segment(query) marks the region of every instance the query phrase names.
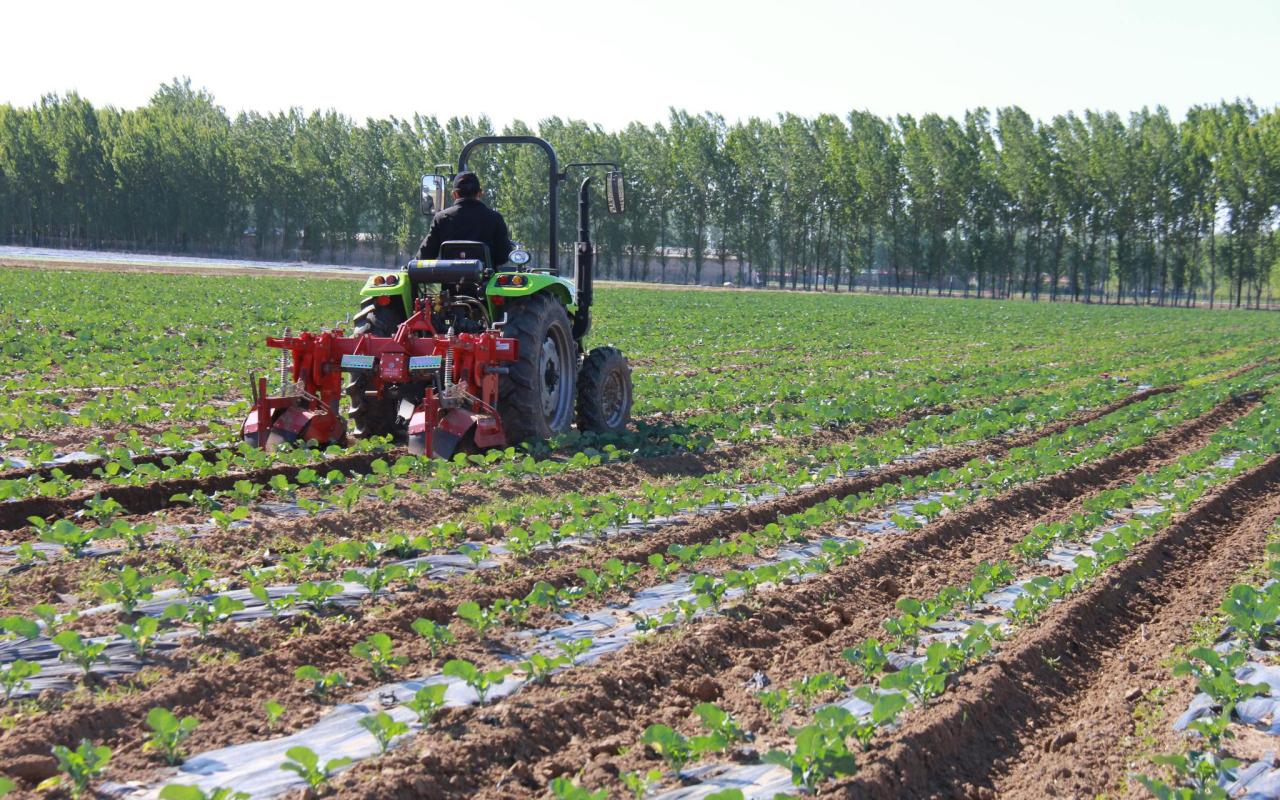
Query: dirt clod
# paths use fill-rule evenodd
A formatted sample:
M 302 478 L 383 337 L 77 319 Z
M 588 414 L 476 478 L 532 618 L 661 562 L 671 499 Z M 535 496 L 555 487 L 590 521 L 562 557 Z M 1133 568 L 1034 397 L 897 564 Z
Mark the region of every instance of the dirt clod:
M 711 702 L 719 698 L 723 693 L 721 687 L 712 679 L 704 676 L 691 684 L 687 692 L 687 695 L 702 702 Z

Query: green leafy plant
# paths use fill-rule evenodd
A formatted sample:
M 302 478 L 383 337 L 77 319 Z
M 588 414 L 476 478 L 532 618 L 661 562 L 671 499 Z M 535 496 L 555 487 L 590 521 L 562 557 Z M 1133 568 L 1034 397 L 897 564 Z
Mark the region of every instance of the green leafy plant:
M 59 658 L 64 661 L 71 661 L 80 666 L 87 678 L 90 673 L 94 664 L 103 659 L 103 654 L 106 648 L 105 642 L 96 643 L 82 638 L 79 633 L 72 631 L 63 631 L 51 639 L 60 649 Z
M 903 694 L 895 692 L 877 692 L 868 686 L 862 686 L 855 689 L 855 696 L 872 706 L 870 714 L 864 719 L 855 719 L 851 734 L 861 744 L 864 750 L 869 748 L 875 731 L 879 728 L 893 723 L 897 716 L 907 706 L 907 699 Z
M 246 792 L 220 787 L 207 791 L 200 789 L 197 785 L 169 784 L 161 789 L 159 796 L 161 800 L 249 800 L 250 794 Z
M 1172 671 L 1175 676 L 1193 676 L 1199 689 L 1213 699 L 1216 705 L 1224 709 L 1229 709 L 1244 699 L 1270 690 L 1266 683 L 1248 684 L 1237 680 L 1235 673 L 1248 660 L 1248 652 L 1244 650 L 1234 650 L 1221 655 L 1211 648 L 1198 647 L 1188 651 L 1187 660 L 1176 663 Z
M 843 678 L 831 672 L 823 672 L 792 681 L 790 688 L 792 697 L 799 699 L 801 707 L 806 711 L 810 710 L 821 697 L 830 693 L 846 690 L 846 684 Z
M 623 772 L 619 777 L 624 786 L 631 792 L 635 800 L 641 800 L 655 787 L 661 782 L 663 775 L 660 769 L 651 769 L 645 772 Z
M 473 601 L 465 601 L 457 607 L 455 614 L 467 624 L 474 629 L 478 636 L 483 637 L 489 629 L 498 624 L 499 618 L 492 608 L 483 608 L 477 603 Z
M 382 678 L 387 672 L 399 669 L 409 662 L 407 657 L 394 655 L 390 636 L 385 633 L 379 632 L 370 635 L 362 641 L 352 646 L 350 650 L 351 654 L 369 662 L 374 678 Z
M 277 728 L 282 717 L 286 712 L 286 707 L 274 700 L 269 699 L 263 703 L 263 708 L 266 715 L 268 728 L 273 730 Z
M 662 758 L 673 771 L 679 773 L 693 756 L 692 746 L 688 738 L 666 725 L 656 724 L 647 727 L 641 738 L 641 743 L 647 746 L 657 755 Z
M 194 598 L 185 604 L 177 603 L 167 606 L 161 615 L 164 619 L 188 622 L 196 627 L 202 639 L 207 638 L 213 625 L 229 620 L 234 613 L 245 608 L 243 601 L 224 595 L 217 595 L 209 601 Z
M 300 680 L 312 682 L 311 692 L 317 699 L 324 700 L 333 689 L 348 687 L 349 683 L 342 673 L 336 671 L 325 673 L 313 665 L 302 665 L 295 670 L 295 677 Z
M 453 644 L 456 640 L 454 635 L 447 626 L 422 618 L 418 618 L 412 624 L 412 629 L 426 640 L 429 644 L 431 656 L 434 658 L 438 656 L 440 650 L 446 645 Z
M 476 693 L 480 705 L 485 705 L 488 694 L 494 687 L 502 683 L 513 670 L 509 667 L 488 671 L 481 670 L 472 663 L 461 659 L 454 659 L 445 663 L 441 673 L 447 676 L 457 678 L 461 680 Z
M 281 769 L 295 773 L 314 790 L 318 790 L 325 786 L 336 771 L 352 763 L 352 759 L 346 757 L 331 759 L 321 765 L 319 757 L 313 750 L 304 746 L 296 746 L 286 750 L 286 761 L 281 765 Z
M 768 713 L 771 719 L 776 722 L 780 720 L 782 716 L 790 705 L 791 699 L 790 692 L 784 688 L 773 690 L 761 690 L 754 695 Z
M 154 617 L 146 616 L 141 616 L 132 624 L 118 624 L 115 629 L 119 635 L 132 642 L 139 658 L 144 658 L 146 650 L 154 641 L 158 633 L 159 623 Z
M 112 753 L 111 749 L 105 746 L 95 746 L 89 740 L 83 739 L 75 750 L 59 745 L 54 746 L 52 752 L 56 760 L 60 774 L 42 781 L 37 787 L 37 791 L 45 791 L 65 785 L 73 798 L 80 798 L 89 790 L 91 782 L 103 773 L 110 761 Z
M 198 726 L 198 721 L 193 715 L 179 718 L 166 708 L 155 707 L 148 712 L 146 722 L 152 732 L 143 746 L 143 750 L 155 750 L 161 753 L 170 765 L 180 764 L 183 760 L 182 743 Z
M 846 648 L 842 653 L 843 658 L 858 667 L 866 679 L 872 679 L 883 669 L 887 662 L 887 654 L 882 644 L 876 638 L 868 638 L 855 647 Z
M 42 669 L 40 664 L 21 659 L 17 659 L 5 665 L 0 665 L 0 686 L 3 690 L 5 702 L 9 701 L 14 693 L 24 691 L 29 688 L 30 684 L 27 679 L 38 675 Z
M 118 571 L 115 579 L 107 581 L 99 585 L 98 592 L 104 599 L 118 603 L 122 612 L 131 615 L 139 602 L 151 599 L 154 595 L 153 588 L 168 576 L 154 576 L 144 577 L 135 567 L 125 566 Z
M 821 781 L 834 777 L 857 773 L 857 761 L 846 745 L 858 722 L 849 711 L 839 706 L 829 706 L 816 711 L 812 724 L 790 731 L 794 737 L 794 749 L 790 751 L 772 751 L 764 756 L 764 761 L 786 767 L 791 773 L 792 783 L 808 792 L 813 792 Z
M 358 723 L 373 736 L 379 745 L 379 752 L 385 754 L 395 737 L 408 733 L 410 729 L 408 724 L 395 719 L 384 710 L 361 718 Z
M 404 704 L 417 715 L 418 722 L 425 727 L 429 724 L 432 718 L 445 704 L 445 698 L 447 691 L 447 685 L 442 683 L 425 685 L 417 691 L 412 699 Z
M 552 780 L 551 785 L 552 793 L 557 800 L 608 800 L 608 791 L 603 789 L 595 791 L 590 791 L 575 784 L 571 779 L 561 776 Z

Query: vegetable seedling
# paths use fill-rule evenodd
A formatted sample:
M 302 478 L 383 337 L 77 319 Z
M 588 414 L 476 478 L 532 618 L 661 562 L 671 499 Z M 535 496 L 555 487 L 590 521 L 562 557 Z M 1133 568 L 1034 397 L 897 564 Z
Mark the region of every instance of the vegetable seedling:
M 445 697 L 447 690 L 447 684 L 440 683 L 425 686 L 419 689 L 411 700 L 404 704 L 417 715 L 419 724 L 425 727 L 429 724 L 431 719 L 445 704 Z
M 281 765 L 281 769 L 296 773 L 314 790 L 318 790 L 327 784 L 330 777 L 338 770 L 352 763 L 353 759 L 346 757 L 331 759 L 321 765 L 317 754 L 309 748 L 304 746 L 295 746 L 286 751 L 286 761 Z
M 506 677 L 512 672 L 512 668 L 508 667 L 497 670 L 483 671 L 470 662 L 462 659 L 453 659 L 445 663 L 442 672 L 446 676 L 459 678 L 477 694 L 479 704 L 484 706 L 488 694 L 496 685 L 501 684 Z
M 84 795 L 88 790 L 93 779 L 101 775 L 110 761 L 112 750 L 105 746 L 95 746 L 88 739 L 83 739 L 75 750 L 59 745 L 54 746 L 52 751 L 57 763 L 61 775 L 56 775 L 41 782 L 37 787 L 37 791 L 43 791 L 69 784 L 68 788 L 73 799 Z
M 157 750 L 163 755 L 169 765 L 181 764 L 183 757 L 181 743 L 198 727 L 198 721 L 193 715 L 179 718 L 166 708 L 155 707 L 148 712 L 146 722 L 152 732 L 148 740 L 143 746 L 143 750 Z
M 383 710 L 376 713 L 365 716 L 359 720 L 359 724 L 372 735 L 378 743 L 380 754 L 385 754 L 389 748 L 392 741 L 395 737 L 408 733 L 410 729 L 408 724 L 396 720 Z

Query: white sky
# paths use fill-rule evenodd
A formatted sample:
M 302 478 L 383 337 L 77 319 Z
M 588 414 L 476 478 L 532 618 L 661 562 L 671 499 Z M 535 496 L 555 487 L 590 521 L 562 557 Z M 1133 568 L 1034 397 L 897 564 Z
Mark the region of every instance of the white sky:
M 860 108 L 882 115 L 935 112 L 959 116 L 966 108 L 1019 104 L 1038 119 L 1069 110 L 1097 108 L 1126 112 L 1163 103 L 1177 118 L 1190 105 L 1249 95 L 1262 107 L 1280 103 L 1280 0 L 1123 0 L 852 2 L 817 0 L 437 0 L 409 3 L 362 0 L 339 2 L 46 2 L 18 0 L 5 4 L 0 67 L 0 102 L 30 105 L 44 93 L 77 90 L 96 105 L 143 105 L 161 82 L 181 75 L 210 90 L 227 111 L 330 108 L 354 117 L 487 114 L 500 125 L 518 117 L 532 123 L 551 114 L 586 119 L 614 129 L 632 120 L 665 121 L 669 106 L 722 113 L 730 120 L 790 111 L 809 116 Z

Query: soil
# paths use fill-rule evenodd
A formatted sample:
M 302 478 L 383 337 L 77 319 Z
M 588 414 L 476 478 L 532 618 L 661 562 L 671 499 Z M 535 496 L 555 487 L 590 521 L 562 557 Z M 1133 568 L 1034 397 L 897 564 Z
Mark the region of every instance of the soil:
M 1187 640 L 1193 624 L 1218 606 L 1226 590 L 1246 567 L 1257 560 L 1280 512 L 1280 459 L 1278 455 L 1211 494 L 1171 525 L 1136 547 L 1130 558 L 1088 590 L 1048 610 L 1028 632 L 975 672 L 963 676 L 956 688 L 922 713 L 910 715 L 900 732 L 876 752 L 861 775 L 824 791 L 828 796 L 888 797 L 914 796 L 1091 797 L 1123 787 L 1129 770 L 1142 767 L 1126 744 L 1134 734 L 1134 699 L 1168 679 L 1163 663 Z
M 401 597 L 351 623 L 336 622 L 289 639 L 287 647 L 278 646 L 286 634 L 279 629 L 236 631 L 239 654 L 229 661 L 205 661 L 184 653 L 187 661 L 146 689 L 103 703 L 89 698 L 71 699 L 61 707 L 0 736 L 0 763 L 18 764 L 25 775 L 53 769 L 48 742 L 74 742 L 85 736 L 110 745 L 118 753 L 113 759 L 113 776 L 145 776 L 154 771 L 154 760 L 141 752 L 145 713 L 159 705 L 179 714 L 194 714 L 204 721 L 190 742 L 192 748 L 205 749 L 243 740 L 245 730 L 261 723 L 263 702 L 271 698 L 297 710 L 290 716 L 290 724 L 303 725 L 319 714 L 320 704 L 307 701 L 303 684 L 292 677 L 297 667 L 310 663 L 323 670 L 342 669 L 361 688 L 372 684 L 349 653 L 350 646 L 374 632 L 389 631 L 417 667 L 433 663 L 409 626 L 419 617 L 447 623 L 461 600 L 487 601 L 526 594 L 538 579 L 561 585 L 575 580 L 576 567 L 599 564 L 600 556 L 589 551 L 536 571 L 500 572 L 481 583 L 454 581 L 415 600 Z M 608 553 L 624 560 L 643 560 L 649 553 L 665 551 L 669 544 L 703 542 L 738 531 L 762 526 L 826 500 L 861 492 L 908 475 L 923 475 L 945 466 L 958 466 L 975 457 L 996 456 L 1041 437 L 1103 415 L 1144 397 L 1135 395 L 1107 406 L 1030 432 L 969 447 L 952 448 L 866 476 L 842 480 L 757 505 L 692 519 L 628 541 L 616 539 L 608 544 Z M 538 691 L 521 693 L 513 704 L 538 708 Z M 484 650 L 470 647 L 441 657 L 463 656 L 483 661 Z M 643 672 L 667 660 L 641 654 Z M 737 651 L 726 642 L 711 649 L 724 657 Z M 471 710 L 463 709 L 446 717 L 468 718 Z M 804 597 L 814 598 L 812 585 L 805 585 Z M 771 628 L 783 618 L 777 615 L 768 622 Z M 621 703 L 631 692 L 619 694 L 615 702 Z M 740 638 L 738 633 L 726 632 L 732 642 Z M 914 533 L 927 536 L 933 525 Z M 669 662 L 678 670 L 684 659 Z M 779 609 L 794 605 L 782 600 Z

